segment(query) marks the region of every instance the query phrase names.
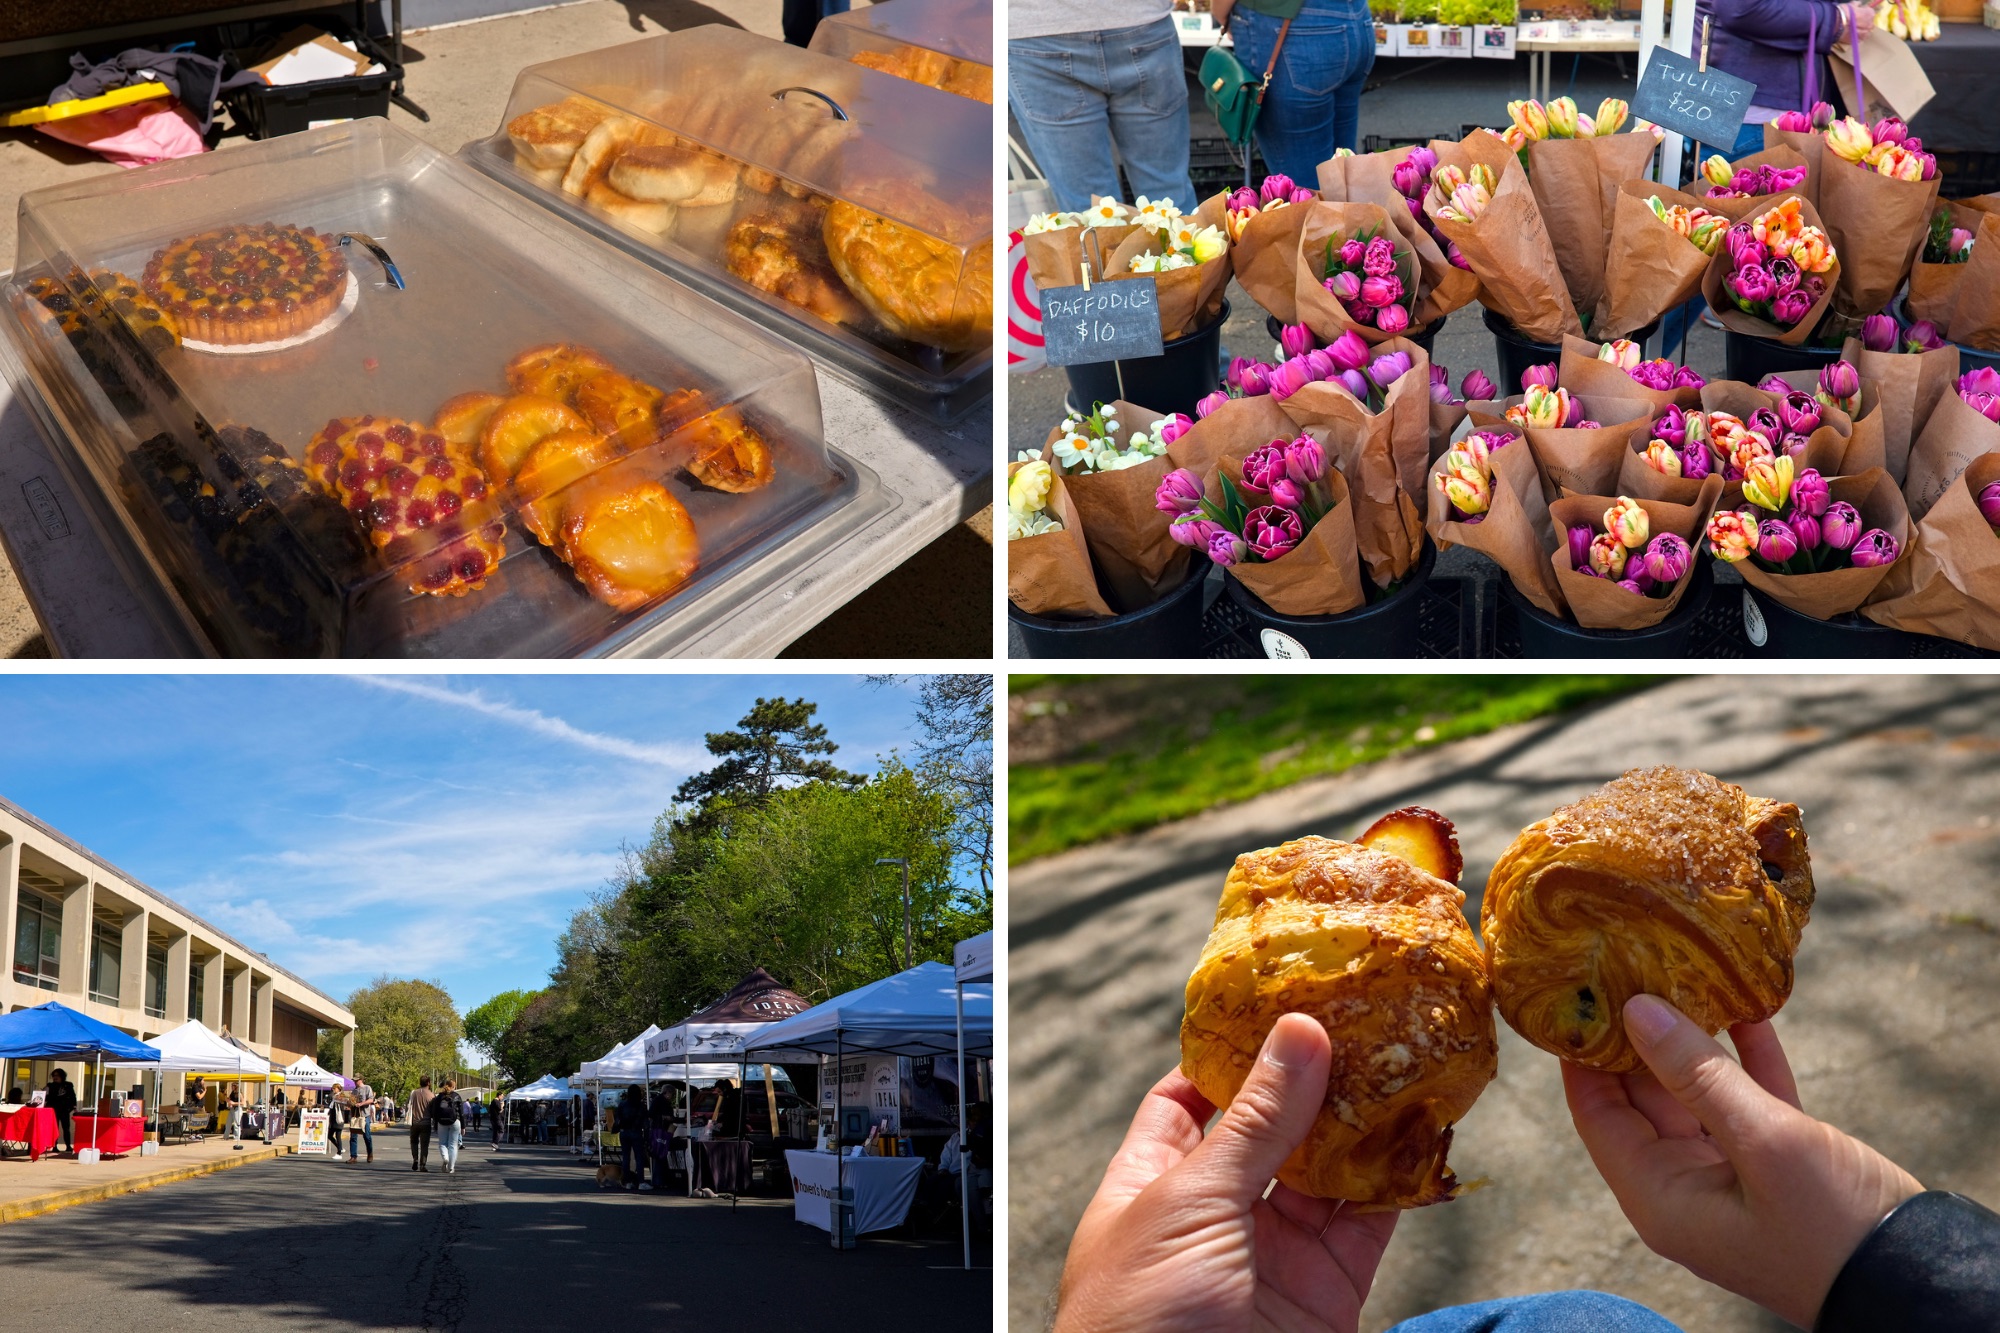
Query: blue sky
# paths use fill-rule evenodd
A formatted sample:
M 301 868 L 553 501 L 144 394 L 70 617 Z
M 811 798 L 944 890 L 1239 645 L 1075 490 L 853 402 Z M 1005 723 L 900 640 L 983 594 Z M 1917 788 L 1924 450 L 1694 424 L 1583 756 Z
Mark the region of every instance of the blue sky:
M 135 877 L 194 910 L 338 999 L 380 973 L 440 980 L 463 1011 L 502 990 L 543 985 L 564 923 L 615 871 L 621 843 L 642 844 L 680 781 L 711 763 L 702 735 L 731 728 L 760 695 L 814 700 L 844 768 L 869 773 L 893 750 L 910 750 L 915 681 L 878 687 L 853 676 L 764 676 L 737 675 L 389 676 L 0 676 L 0 707 L 10 722 L 0 794 Z

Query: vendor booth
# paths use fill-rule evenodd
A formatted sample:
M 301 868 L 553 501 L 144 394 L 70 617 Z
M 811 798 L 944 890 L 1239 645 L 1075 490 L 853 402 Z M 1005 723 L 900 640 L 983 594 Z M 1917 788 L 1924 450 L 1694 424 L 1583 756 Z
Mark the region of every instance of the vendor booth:
M 167 1106 L 161 1084 L 166 1074 L 196 1075 L 227 1081 L 268 1080 L 272 1069 L 270 1061 L 222 1037 L 197 1020 L 192 1020 L 154 1039 L 151 1045 L 160 1053 L 156 1062 L 147 1063 L 124 1060 L 109 1061 L 107 1067 L 114 1070 L 127 1069 L 150 1070 L 163 1077 L 156 1081 L 154 1090 L 155 1112 L 160 1128 L 161 1143 L 185 1139 L 188 1129 L 177 1107 Z
M 54 1001 L 0 1016 L 0 1059 L 72 1059 L 95 1062 L 95 1077 L 80 1087 L 79 1107 L 96 1106 L 101 1112 L 110 1108 L 103 1097 L 105 1056 L 129 1067 L 158 1068 L 160 1050 L 125 1033 Z M 71 1119 L 80 1162 L 92 1162 L 103 1153 L 121 1154 L 138 1146 L 143 1139 L 143 1120 L 128 1130 L 123 1118 L 77 1112 Z M 32 1158 L 37 1158 L 57 1142 L 57 1121 L 52 1109 L 29 1106 L 0 1118 L 0 1138 L 27 1144 Z
M 602 1092 L 605 1085 L 620 1086 L 645 1083 L 647 1075 L 643 1051 L 645 1042 L 661 1031 L 654 1023 L 636 1037 L 613 1048 L 597 1060 L 584 1063 L 580 1071 L 569 1079 L 572 1088 L 580 1088 L 596 1098 L 597 1113 L 591 1129 L 597 1143 L 598 1157 L 602 1162 L 604 1119 L 604 1099 Z
M 957 985 L 958 1021 L 958 1070 L 964 1071 L 967 1050 L 964 1025 L 964 997 L 967 984 L 993 983 L 993 937 L 990 931 L 958 943 L 954 951 L 954 967 Z M 971 1219 L 972 1179 L 965 1094 L 965 1080 L 961 1077 L 959 1084 L 957 1152 L 959 1167 L 962 1235 L 965 1268 L 971 1268 Z

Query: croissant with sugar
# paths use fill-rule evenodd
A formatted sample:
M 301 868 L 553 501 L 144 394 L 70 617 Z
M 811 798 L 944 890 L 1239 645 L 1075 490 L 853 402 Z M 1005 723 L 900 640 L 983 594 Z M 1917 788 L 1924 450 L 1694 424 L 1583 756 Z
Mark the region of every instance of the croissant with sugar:
M 1805 830 L 1798 806 L 1748 795 L 1740 788 L 1698 771 L 1663 766 L 1632 771 L 1522 831 L 1497 861 L 1488 882 L 1480 916 L 1496 1001 L 1504 1020 L 1531 1043 L 1578 1064 L 1616 1073 L 1644 1067 L 1622 1028 L 1623 1005 L 1642 992 L 1665 999 L 1711 1034 L 1725 1027 L 1767 1019 L 1786 1002 L 1793 982 L 1793 962 L 1814 896 Z
M 1305 1012 L 1327 1027 L 1333 1062 L 1323 1105 L 1306 1140 L 1279 1169 L 1279 1181 L 1309 1196 L 1345 1199 L 1370 1208 L 1408 1208 L 1450 1199 L 1460 1188 L 1445 1162 L 1452 1129 L 1495 1075 L 1497 1046 L 1485 961 L 1463 912 L 1464 895 L 1454 885 L 1462 866 L 1450 823 L 1432 811 L 1410 808 L 1385 817 L 1354 843 L 1312 836 L 1242 855 L 1228 874 L 1211 934 L 1186 989 L 1181 1068 L 1203 1095 L 1220 1107 L 1240 1090 L 1275 1022 L 1286 1012 Z

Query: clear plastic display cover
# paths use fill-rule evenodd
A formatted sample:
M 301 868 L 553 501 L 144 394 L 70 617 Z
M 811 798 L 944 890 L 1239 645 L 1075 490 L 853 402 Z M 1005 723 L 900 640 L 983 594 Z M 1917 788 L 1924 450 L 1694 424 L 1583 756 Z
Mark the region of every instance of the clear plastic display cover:
M 723 26 L 704 26 L 530 67 L 518 75 L 500 132 L 467 146 L 463 153 L 483 170 L 756 317 L 868 384 L 910 401 L 952 396 L 992 372 L 991 107 L 858 64 Z
M 989 104 L 993 102 L 992 75 L 993 14 L 990 0 L 925 0 L 918 4 L 874 4 L 823 18 L 815 29 L 809 49 Z
M 217 651 L 234 654 L 507 656 L 580 654 L 712 623 L 742 580 L 793 567 L 825 550 L 877 491 L 870 476 L 826 447 L 811 363 L 752 324 L 579 231 L 380 119 L 368 119 L 23 196 L 17 270 L 0 291 L 21 362 L 80 462 L 178 607 Z

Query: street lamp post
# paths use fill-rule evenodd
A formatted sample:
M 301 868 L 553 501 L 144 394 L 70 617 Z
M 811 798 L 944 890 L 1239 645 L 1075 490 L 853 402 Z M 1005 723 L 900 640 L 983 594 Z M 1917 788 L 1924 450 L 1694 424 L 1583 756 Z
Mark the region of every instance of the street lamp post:
M 909 858 L 877 858 L 875 865 L 896 864 L 902 867 L 902 889 L 905 923 L 905 967 L 907 971 L 913 964 L 911 940 L 911 903 L 909 885 Z

